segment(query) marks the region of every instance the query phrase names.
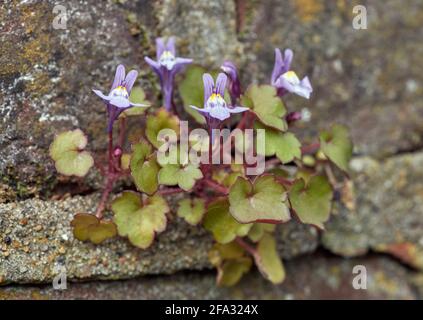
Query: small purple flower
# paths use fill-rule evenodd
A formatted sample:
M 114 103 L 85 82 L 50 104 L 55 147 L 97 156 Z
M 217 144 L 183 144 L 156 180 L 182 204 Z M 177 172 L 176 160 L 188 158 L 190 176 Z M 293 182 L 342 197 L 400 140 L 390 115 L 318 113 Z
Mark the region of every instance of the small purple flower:
M 111 132 L 114 122 L 123 111 L 134 106 L 145 107 L 149 105 L 133 103 L 129 100 L 129 96 L 136 79 L 138 75 L 138 71 L 132 70 L 125 76 L 125 68 L 123 65 L 119 65 L 116 70 L 115 77 L 109 94 L 105 95 L 99 90 L 93 89 L 93 92 L 101 98 L 102 98 L 105 103 L 107 107 L 109 119 L 108 124 L 108 132 Z
M 186 65 L 192 63 L 192 59 L 176 57 L 175 46 L 175 38 L 171 36 L 165 45 L 163 38 L 157 38 L 156 42 L 157 62 L 148 57 L 143 58 L 151 66 L 153 70 L 159 77 L 166 110 L 170 111 L 172 108 L 173 100 L 173 86 L 175 75 Z
M 309 99 L 310 95 L 313 90 L 310 82 L 307 76 L 300 80 L 294 71 L 290 70 L 291 63 L 293 58 L 293 51 L 290 49 L 285 49 L 283 58 L 281 52 L 277 47 L 275 50 L 275 62 L 271 78 L 271 84 L 278 89 L 278 95 L 282 96 L 288 92 L 294 93 L 305 98 Z
M 209 127 L 215 127 L 214 123 L 218 122 L 219 123 L 229 118 L 231 113 L 240 113 L 249 110 L 248 108 L 237 106 L 229 107 L 224 99 L 224 94 L 227 80 L 227 76 L 223 73 L 219 73 L 215 84 L 213 79 L 210 74 L 207 73 L 203 75 L 204 91 L 204 108 L 199 108 L 195 106 L 189 106 L 192 108 L 200 112 L 205 114 Z
M 228 76 L 229 80 L 228 89 L 229 87 L 229 92 L 231 97 L 231 101 L 232 105 L 235 105 L 237 100 L 241 95 L 242 92 L 239 78 L 237 69 L 234 63 L 230 61 L 226 61 L 221 65 L 221 70 Z

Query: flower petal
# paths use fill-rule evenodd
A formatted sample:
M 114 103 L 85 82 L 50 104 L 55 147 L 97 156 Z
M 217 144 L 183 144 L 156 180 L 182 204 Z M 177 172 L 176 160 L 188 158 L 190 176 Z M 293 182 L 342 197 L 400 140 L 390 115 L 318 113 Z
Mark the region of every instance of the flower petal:
M 203 74 L 204 92 L 204 104 L 206 105 L 207 102 L 209 98 L 212 94 L 213 93 L 214 81 L 211 75 L 207 73 Z
M 103 94 L 100 90 L 97 90 L 93 89 L 93 92 L 97 95 L 104 100 L 108 101 L 112 98 L 109 96 L 107 96 Z
M 150 66 L 153 70 L 154 71 L 160 76 L 161 76 L 161 72 L 160 65 L 157 61 L 155 61 L 148 57 L 144 57 L 144 59 Z
M 130 104 L 129 100 L 123 97 L 119 96 L 115 97 L 112 97 L 111 101 L 110 99 L 110 104 L 117 107 L 118 108 L 127 108 L 131 105 Z
M 209 113 L 211 117 L 218 119 L 222 121 L 230 117 L 230 113 L 228 108 L 219 106 L 212 108 Z
M 204 108 L 199 108 L 195 106 L 191 105 L 190 106 L 191 108 L 203 113 L 209 113 L 210 111 L 210 109 Z
M 249 110 L 249 108 L 237 106 L 233 107 L 235 108 L 230 108 L 228 109 L 230 113 L 239 113 L 244 112 L 248 110 Z
M 165 49 L 165 45 L 163 39 L 164 38 L 156 38 L 156 46 L 157 60 L 159 60 Z
M 216 93 L 220 94 L 223 98 L 224 97 L 225 89 L 226 88 L 227 76 L 225 73 L 219 73 L 219 74 L 216 81 Z
M 289 48 L 284 51 L 283 68 L 284 68 L 283 72 L 285 72 L 289 70 L 293 59 L 293 51 Z
M 141 107 L 151 107 L 149 106 L 151 105 L 147 104 L 134 103 L 130 101 L 129 100 L 130 106 Z
M 272 70 L 271 83 L 273 85 L 275 85 L 277 78 L 282 74 L 282 70 L 284 63 L 283 61 L 281 52 L 279 48 L 275 48 L 275 61 L 273 71 Z
M 125 78 L 125 68 L 122 64 L 117 67 L 114 80 L 111 89 L 111 91 L 120 85 L 121 85 Z
M 127 75 L 124 82 L 124 86 L 126 87 L 128 94 L 130 94 L 132 88 L 135 82 L 138 75 L 138 72 L 135 70 L 131 70 Z
M 166 50 L 170 51 L 174 57 L 176 55 L 175 46 L 175 37 L 171 36 L 173 37 L 169 37 L 169 38 L 166 45 Z

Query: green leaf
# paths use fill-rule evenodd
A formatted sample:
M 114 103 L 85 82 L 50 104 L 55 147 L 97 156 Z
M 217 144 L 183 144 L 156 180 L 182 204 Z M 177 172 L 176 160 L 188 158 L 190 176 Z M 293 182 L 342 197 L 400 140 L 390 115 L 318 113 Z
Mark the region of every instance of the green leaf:
M 244 251 L 236 242 L 232 242 L 227 244 L 215 244 L 209 253 L 209 261 L 218 269 L 217 284 L 220 286 L 230 286 L 234 285 L 239 282 L 242 276 L 249 271 L 252 265 L 252 261 L 250 257 L 246 256 Z
M 200 169 L 196 165 L 192 164 L 183 165 L 175 164 L 168 164 L 161 168 L 158 174 L 158 180 L 160 184 L 171 186 L 177 185 L 184 190 L 187 191 L 191 190 L 194 186 L 197 180 L 202 179 L 203 175 Z
M 123 194 L 114 200 L 112 204 L 112 209 L 115 215 L 114 221 L 116 223 L 119 235 L 128 237 L 130 242 L 137 247 L 144 249 L 149 247 L 153 242 L 155 234 L 157 234 L 165 230 L 167 222 L 166 215 L 170 210 L 166 202 L 162 197 L 158 195 L 148 198 L 145 204 L 143 202 L 141 198 L 134 192 L 123 192 Z
M 286 122 L 283 118 L 287 112 L 281 99 L 277 95 L 277 91 L 273 86 L 267 85 L 251 85 L 247 90 L 245 94 L 242 98 L 242 105 L 250 108 L 255 113 L 262 123 L 266 125 L 281 131 L 286 131 L 288 127 Z
M 273 233 L 276 227 L 274 224 L 258 223 L 254 223 L 248 234 L 248 236 L 253 242 L 257 242 L 267 233 Z
M 79 129 L 64 132 L 56 136 L 50 147 L 49 152 L 50 156 L 55 162 L 56 170 L 61 174 L 69 176 L 74 175 L 80 177 L 85 176 L 94 163 L 93 158 L 89 152 L 83 150 L 87 144 L 87 139 L 83 132 Z
M 331 131 L 325 131 L 320 134 L 320 141 L 321 149 L 326 156 L 341 169 L 346 172 L 348 171 L 348 165 L 351 158 L 353 149 L 353 145 L 346 127 L 339 125 L 334 125 Z
M 158 181 L 157 176 L 160 168 L 157 162 L 154 154 L 152 154 L 152 147 L 148 143 L 142 142 L 132 146 L 133 152 L 131 157 L 130 164 L 131 174 L 138 190 L 146 193 L 150 195 L 156 192 L 158 187 Z
M 285 203 L 286 195 L 282 186 L 277 182 L 273 176 L 267 175 L 257 177 L 253 184 L 243 178 L 239 177 L 235 183 L 231 188 L 229 193 L 230 211 L 231 215 L 240 223 L 260 222 L 277 223 L 289 221 L 290 217 L 288 208 Z
M 283 133 L 268 127 L 266 127 L 258 123 L 256 126 L 257 129 L 265 129 L 265 156 L 271 156 L 276 155 L 281 162 L 285 164 L 290 162 L 296 159 L 301 159 L 301 144 L 298 140 L 293 133 L 287 132 Z
M 331 202 L 332 196 L 332 189 L 326 178 L 322 176 L 312 176 L 306 185 L 304 179 L 297 180 L 291 188 L 289 192 L 289 196 L 292 207 L 301 222 L 314 225 L 322 229 L 324 229 L 323 223 L 327 221 L 330 215 Z
M 73 220 L 71 222 L 71 226 L 73 227 L 73 231 L 75 238 L 81 241 L 86 241 L 88 240 L 95 244 L 99 244 L 108 239 L 112 238 L 117 234 L 116 225 L 112 221 L 100 220 L 94 215 L 90 214 L 80 213 L 75 215 Z
M 179 88 L 179 92 L 186 112 L 194 118 L 198 122 L 205 125 L 205 118 L 197 111 L 191 108 L 190 105 L 199 107 L 203 106 L 204 102 L 204 96 L 203 85 L 202 77 L 206 70 L 200 66 L 192 65 L 186 69 L 185 76 L 184 80 L 180 83 Z
M 179 120 L 177 116 L 173 115 L 167 111 L 163 108 L 161 108 L 153 115 L 147 116 L 146 125 L 146 136 L 151 143 L 157 148 L 159 148 L 163 142 L 157 140 L 159 132 L 163 129 L 170 129 L 174 131 L 177 136 L 179 136 Z
M 146 101 L 145 93 L 143 89 L 139 86 L 137 86 L 132 88 L 129 100 L 134 103 L 143 104 L 149 105 L 150 103 L 147 99 Z M 121 113 L 120 117 L 136 116 L 144 114 L 147 108 L 145 107 L 135 107 L 137 106 L 127 109 Z
M 208 206 L 207 213 L 204 220 L 204 226 L 206 230 L 210 231 L 213 235 L 216 241 L 223 244 L 228 243 L 234 240 L 237 236 L 242 237 L 248 234 L 249 231 L 252 226 L 251 224 L 240 224 L 230 215 L 229 210 L 229 202 L 225 199 L 220 199 L 213 202 Z
M 205 213 L 205 200 L 198 198 L 192 199 L 184 199 L 180 200 L 178 204 L 179 206 L 177 212 L 178 216 L 185 219 L 188 223 L 192 225 L 196 225 L 200 222 L 203 217 Z
M 283 264 L 281 260 L 277 251 L 275 239 L 271 235 L 266 233 L 258 243 L 257 252 L 255 256 L 255 261 L 258 268 L 261 273 L 264 277 L 270 281 L 275 284 L 279 284 L 283 282 L 285 278 L 285 272 Z

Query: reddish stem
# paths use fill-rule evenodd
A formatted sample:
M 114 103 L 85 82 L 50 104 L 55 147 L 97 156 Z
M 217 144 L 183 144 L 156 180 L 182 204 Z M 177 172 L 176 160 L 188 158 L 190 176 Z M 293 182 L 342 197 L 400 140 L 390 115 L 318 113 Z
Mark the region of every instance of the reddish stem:
M 256 258 L 257 254 L 257 250 L 242 239 L 243 238 L 237 237 L 236 240 L 237 243 L 246 251 L 255 258 Z
M 164 188 L 166 189 L 162 189 L 157 192 L 161 195 L 168 195 L 184 192 L 184 190 L 180 188 Z
M 209 179 L 204 179 L 203 182 L 209 187 L 213 189 L 218 192 L 223 194 L 226 195 L 229 193 L 229 189 L 214 181 Z
M 318 151 L 320 147 L 320 143 L 318 142 L 316 142 L 309 145 L 301 147 L 301 151 L 303 155 L 308 154 L 312 154 Z

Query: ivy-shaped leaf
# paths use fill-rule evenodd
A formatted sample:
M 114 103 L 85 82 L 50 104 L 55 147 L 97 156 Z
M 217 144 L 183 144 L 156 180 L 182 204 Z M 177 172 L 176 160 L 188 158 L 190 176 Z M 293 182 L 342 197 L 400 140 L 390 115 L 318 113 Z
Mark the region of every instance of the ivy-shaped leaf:
M 230 211 L 231 215 L 240 223 L 260 222 L 279 223 L 288 221 L 290 218 L 289 210 L 285 203 L 286 195 L 282 186 L 277 182 L 273 176 L 269 175 L 257 177 L 253 184 L 248 180 L 239 177 L 236 182 L 232 186 L 229 193 Z
M 192 199 L 183 199 L 179 201 L 178 206 L 177 215 L 180 217 L 185 219 L 188 223 L 192 225 L 196 225 L 200 222 L 203 217 L 205 213 L 205 200 L 198 198 Z
M 306 185 L 304 179 L 297 180 L 291 188 L 289 192 L 289 198 L 293 209 L 301 222 L 314 225 L 322 229 L 324 229 L 323 223 L 327 221 L 330 215 L 332 192 L 331 187 L 326 178 L 322 176 L 312 176 Z
M 276 242 L 272 235 L 266 233 L 259 242 L 257 248 L 257 252 L 255 256 L 255 261 L 258 268 L 261 273 L 264 277 L 270 281 L 275 284 L 279 284 L 283 282 L 285 278 L 285 270 L 282 262 L 277 251 Z
M 156 192 L 158 187 L 158 181 L 157 177 L 160 167 L 157 162 L 154 154 L 152 154 L 152 148 L 150 144 L 142 142 L 132 146 L 133 153 L 131 157 L 130 164 L 131 174 L 134 180 L 136 186 L 138 190 L 146 193 L 150 195 Z
M 205 125 L 205 118 L 197 111 L 190 107 L 190 105 L 201 107 L 204 103 L 204 94 L 202 85 L 202 77 L 206 70 L 200 66 L 192 65 L 187 68 L 185 73 L 185 77 L 182 81 L 179 86 L 179 91 L 184 107 L 185 111 L 189 114 L 198 122 Z
M 93 158 L 89 152 L 83 151 L 87 144 L 87 138 L 80 129 L 76 129 L 76 130 L 64 132 L 56 136 L 50 147 L 49 152 L 50 156 L 55 162 L 56 170 L 61 174 L 69 176 L 74 175 L 80 177 L 85 176 L 94 163 Z
M 348 165 L 351 158 L 353 149 L 353 145 L 346 127 L 339 125 L 334 125 L 330 131 L 325 131 L 320 134 L 320 141 L 321 149 L 326 156 L 341 169 L 346 172 L 348 171 Z
M 250 257 L 246 256 L 244 251 L 235 241 L 227 244 L 220 244 L 218 243 L 213 246 L 209 253 L 209 261 L 218 269 L 217 282 L 218 286 L 232 286 L 239 282 L 242 276 L 249 271 L 252 265 L 252 261 Z
M 296 159 L 301 159 L 301 144 L 298 140 L 293 133 L 287 132 L 283 133 L 268 127 L 266 127 L 258 123 L 256 126 L 257 129 L 265 129 L 265 156 L 271 156 L 276 155 L 279 160 L 283 163 L 288 163 Z
M 132 88 L 129 100 L 134 103 L 141 104 L 149 105 L 150 104 L 148 100 L 146 100 L 145 93 L 143 89 L 139 86 L 137 86 Z M 127 109 L 121 113 L 120 117 L 136 116 L 144 114 L 147 108 L 143 107 L 135 107 L 137 106 Z
M 197 180 L 202 179 L 203 175 L 201 171 L 197 165 L 191 164 L 184 165 L 174 164 L 167 164 L 161 168 L 158 174 L 158 178 L 159 184 L 162 184 L 170 186 L 178 185 L 182 189 L 186 191 L 191 190 L 194 186 Z
M 114 221 L 116 223 L 119 235 L 128 237 L 130 242 L 137 247 L 144 249 L 149 247 L 153 242 L 155 234 L 165 231 L 167 220 L 166 215 L 170 210 L 166 202 L 162 197 L 158 195 L 148 198 L 145 205 L 139 195 L 133 192 L 123 192 L 123 194 L 114 200 L 112 204 L 112 209 L 115 215 Z
M 228 171 L 224 169 L 221 169 L 213 170 L 212 179 L 222 185 L 228 188 L 232 186 L 234 184 L 238 177 L 245 177 L 244 169 L 243 165 L 233 164 L 231 166 L 231 171 Z
M 266 125 L 281 131 L 286 131 L 288 127 L 284 117 L 286 113 L 285 107 L 281 99 L 277 95 L 277 91 L 273 86 L 267 85 L 251 85 L 247 90 L 245 94 L 242 98 L 242 105 L 250 108 L 255 113 L 262 123 Z
M 72 228 L 73 226 L 73 231 L 75 238 L 81 241 L 86 241 L 88 240 L 95 244 L 99 244 L 108 239 L 116 236 L 117 232 L 116 225 L 112 221 L 100 220 L 94 215 L 82 213 L 77 213 L 71 223 Z
M 254 242 L 258 242 L 266 233 L 273 233 L 276 227 L 277 226 L 273 224 L 261 223 L 254 223 L 248 234 L 249 239 Z
M 179 135 L 179 120 L 177 116 L 173 115 L 164 109 L 164 108 L 160 108 L 154 115 L 147 116 L 146 125 L 146 136 L 151 143 L 158 149 L 163 142 L 157 140 L 159 132 L 163 129 L 170 129 L 174 131 L 177 136 Z
M 204 221 L 204 225 L 205 229 L 211 232 L 217 242 L 224 244 L 228 243 L 234 240 L 237 236 L 242 237 L 248 234 L 249 231 L 253 224 L 240 224 L 230 215 L 229 210 L 229 202 L 225 199 L 219 199 L 209 204 L 206 215 Z

